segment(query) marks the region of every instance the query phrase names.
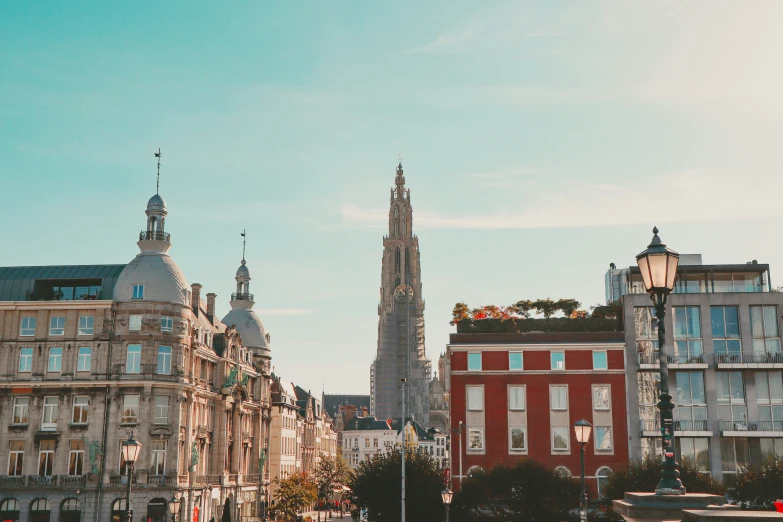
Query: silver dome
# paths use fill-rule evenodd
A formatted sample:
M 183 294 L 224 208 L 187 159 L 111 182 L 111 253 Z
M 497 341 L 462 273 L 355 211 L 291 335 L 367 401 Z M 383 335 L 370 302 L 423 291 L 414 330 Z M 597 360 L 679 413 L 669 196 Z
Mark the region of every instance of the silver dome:
M 153 195 L 148 202 L 147 209 L 149 211 L 166 211 L 166 205 L 164 199 L 158 194 Z

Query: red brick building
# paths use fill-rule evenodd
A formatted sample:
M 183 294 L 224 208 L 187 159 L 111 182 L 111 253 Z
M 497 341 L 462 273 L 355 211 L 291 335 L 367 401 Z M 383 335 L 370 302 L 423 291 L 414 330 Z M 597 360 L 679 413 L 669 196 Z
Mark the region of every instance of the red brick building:
M 467 476 L 475 466 L 487 469 L 496 464 L 511 464 L 519 458 L 533 458 L 576 477 L 580 475 L 580 448 L 575 439 L 573 425 L 578 419 L 587 419 L 593 426 L 591 441 L 586 447 L 586 473 L 588 487 L 594 497 L 600 477 L 628 463 L 628 434 L 624 361 L 625 338 L 622 332 L 570 332 L 562 333 L 451 333 L 448 349 L 452 441 L 452 489 L 459 489 L 460 476 Z

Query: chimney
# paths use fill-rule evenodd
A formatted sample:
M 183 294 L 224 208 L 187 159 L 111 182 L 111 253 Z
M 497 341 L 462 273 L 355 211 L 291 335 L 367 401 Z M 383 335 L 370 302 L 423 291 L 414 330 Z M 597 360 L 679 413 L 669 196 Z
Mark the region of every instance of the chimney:
M 214 323 L 215 307 L 215 303 L 217 295 L 214 293 L 207 293 L 207 314 L 212 322 Z
M 202 285 L 197 283 L 192 284 L 191 307 L 193 312 L 195 316 L 199 316 L 200 292 Z

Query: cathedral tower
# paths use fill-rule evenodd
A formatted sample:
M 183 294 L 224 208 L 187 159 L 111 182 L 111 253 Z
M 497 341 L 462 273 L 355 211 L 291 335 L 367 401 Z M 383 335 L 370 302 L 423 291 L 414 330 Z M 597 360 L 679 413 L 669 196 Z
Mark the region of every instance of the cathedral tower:
M 429 425 L 429 383 L 431 371 L 430 363 L 426 358 L 424 328 L 424 308 L 418 239 L 412 232 L 412 209 L 410 201 L 410 190 L 406 188 L 401 162 L 397 168 L 395 183 L 396 187 L 391 190 L 390 207 L 388 222 L 389 231 L 383 240 L 382 268 L 380 293 L 377 353 L 371 369 L 371 409 L 376 418 L 387 419 L 400 416 L 402 409 L 401 379 L 407 379 L 405 387 L 405 416 L 412 417 L 425 427 Z

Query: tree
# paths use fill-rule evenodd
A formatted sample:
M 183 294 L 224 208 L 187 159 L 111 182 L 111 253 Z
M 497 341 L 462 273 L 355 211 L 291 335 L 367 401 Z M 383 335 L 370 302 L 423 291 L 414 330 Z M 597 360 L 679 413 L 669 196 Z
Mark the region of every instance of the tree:
M 334 495 L 334 491 L 348 485 L 352 477 L 353 473 L 341 454 L 337 454 L 333 458 L 321 453 L 320 458 L 315 470 L 314 475 L 319 499 L 326 501 L 333 499 Z
M 555 304 L 560 311 L 562 311 L 565 317 L 571 317 L 574 312 L 580 308 L 581 303 L 574 299 L 559 299 Z
M 520 317 L 525 318 L 529 318 L 530 314 L 530 310 L 534 307 L 532 301 L 528 300 L 521 300 L 510 306 Z
M 310 476 L 306 473 L 302 472 L 296 472 L 283 479 L 276 478 L 274 482 L 280 486 L 275 493 L 274 498 L 274 505 L 272 509 L 275 517 L 288 521 L 295 520 L 298 513 L 317 499 L 317 487 Z
M 552 300 L 548 298 L 544 299 L 538 299 L 532 303 L 532 307 L 539 313 L 541 313 L 548 320 L 553 314 L 559 310 L 558 304 Z
M 573 509 L 578 508 L 580 489 L 579 483 L 571 478 L 555 473 L 552 469 L 537 461 L 530 459 L 521 459 L 512 466 L 496 465 L 489 471 L 479 470 L 463 481 L 460 491 L 455 495 L 453 503 L 454 521 L 466 521 L 475 518 L 479 507 L 492 510 L 497 518 L 508 520 L 523 520 L 533 522 L 560 522 L 574 519 Z
M 783 458 L 774 456 L 764 461 L 760 466 L 747 467 L 739 471 L 733 484 L 728 488 L 731 497 L 736 500 L 743 509 L 762 510 L 774 510 L 773 502 L 780 497 L 783 490 Z
M 391 450 L 376 455 L 368 461 L 360 463 L 351 482 L 351 501 L 356 507 L 367 509 L 369 522 L 395 522 L 400 520 L 401 474 L 401 451 L 398 445 Z M 406 521 L 411 522 L 430 522 L 443 519 L 444 514 L 441 493 L 444 488 L 443 478 L 431 456 L 418 451 L 407 449 L 405 458 L 406 488 Z
M 452 321 L 450 321 L 450 325 L 455 325 L 459 322 L 469 317 L 469 310 L 466 304 L 461 302 L 455 303 L 452 313 Z

